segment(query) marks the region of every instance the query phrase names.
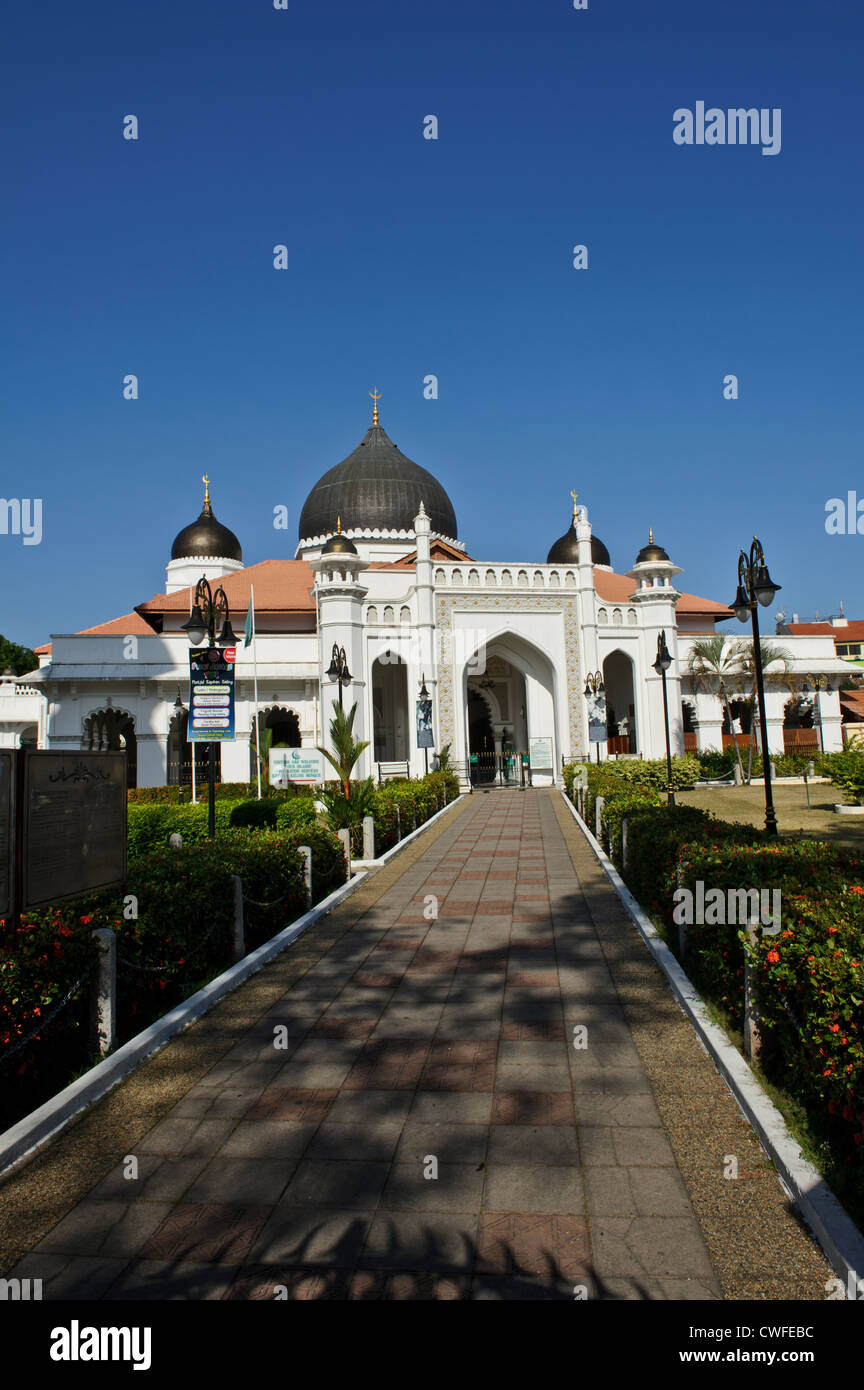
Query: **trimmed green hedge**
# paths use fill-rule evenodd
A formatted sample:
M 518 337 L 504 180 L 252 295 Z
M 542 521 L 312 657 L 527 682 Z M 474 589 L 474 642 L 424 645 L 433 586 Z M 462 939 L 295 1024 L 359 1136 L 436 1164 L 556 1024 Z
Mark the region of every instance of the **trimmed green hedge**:
M 661 928 L 670 948 L 679 955 L 679 928 L 675 919 L 676 889 L 721 889 L 726 903 L 729 890 L 767 890 L 772 911 L 774 890 L 780 891 L 780 932 L 760 932 L 752 949 L 745 928 L 736 922 L 687 925 L 686 971 L 704 997 L 722 1009 L 734 1027 L 742 1024 L 745 955 L 751 955 L 762 1038 L 760 1065 L 768 1079 L 794 1097 L 806 1113 L 810 1131 L 822 1151 L 826 1174 L 860 1221 L 864 1211 L 864 862 L 854 851 L 817 841 L 783 841 L 749 825 L 716 820 L 709 813 L 689 806 L 639 805 L 640 792 L 611 793 L 604 809 L 609 849 L 630 891 Z M 625 813 L 628 820 L 628 864 L 621 863 L 620 822 Z
M 127 798 L 130 804 L 153 803 L 167 805 L 191 804 L 191 785 L 132 788 L 127 791 Z M 217 800 L 243 801 L 257 798 L 257 782 L 235 783 L 222 782 L 215 785 L 215 796 Z M 277 789 L 262 778 L 262 799 L 281 801 L 299 797 L 314 798 L 314 788 L 303 785 Z M 206 779 L 198 783 L 197 790 L 198 804 L 206 803 L 208 791 Z

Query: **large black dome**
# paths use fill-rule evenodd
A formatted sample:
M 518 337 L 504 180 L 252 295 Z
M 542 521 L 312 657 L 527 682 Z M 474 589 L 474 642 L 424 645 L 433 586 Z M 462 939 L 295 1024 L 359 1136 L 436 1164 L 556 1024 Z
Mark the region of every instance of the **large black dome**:
M 357 447 L 341 462 L 326 472 L 311 490 L 302 509 L 299 526 L 299 541 L 308 541 L 335 531 L 338 517 L 349 534 L 367 529 L 385 531 L 412 531 L 422 501 L 433 531 L 448 539 L 458 539 L 457 522 L 452 504 L 444 489 L 431 473 L 402 454 L 380 425 L 373 424 Z
M 213 514 L 209 494 L 209 485 L 205 483 L 205 500 L 199 517 L 180 531 L 173 543 L 171 554 L 172 560 L 198 557 L 225 558 L 242 562 L 242 550 L 239 540 L 231 530 L 220 523 Z
M 548 554 L 546 564 L 578 564 L 578 539 L 574 522 L 567 533 L 556 541 L 551 548 Z M 611 561 L 607 546 L 596 536 L 592 534 L 591 543 L 592 564 L 611 567 Z

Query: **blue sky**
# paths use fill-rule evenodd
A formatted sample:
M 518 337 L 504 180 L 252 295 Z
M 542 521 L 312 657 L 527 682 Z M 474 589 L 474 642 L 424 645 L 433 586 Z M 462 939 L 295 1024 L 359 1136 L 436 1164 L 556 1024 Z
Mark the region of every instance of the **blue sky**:
M 652 527 L 682 570 L 682 587 L 727 602 L 734 591 L 738 548 L 759 534 L 788 611 L 864 615 L 864 535 L 826 536 L 825 502 L 864 486 L 861 450 L 862 9 L 848 0 L 735 0 L 712 6 L 687 0 L 592 0 L 578 13 L 567 0 L 436 0 L 434 6 L 397 0 L 292 0 L 279 12 L 270 0 L 41 3 L 15 0 L 3 18 L 3 369 L 0 380 L 3 495 L 43 500 L 42 544 L 0 534 L 0 632 L 29 644 L 106 620 L 161 590 L 173 535 L 200 511 L 202 472 L 209 472 L 216 515 L 239 534 L 247 562 L 292 557 L 297 533 L 273 530 L 274 506 L 298 514 L 315 479 L 354 447 L 370 421 L 369 389 L 382 391 L 381 421 L 403 451 L 436 474 L 451 494 L 467 548 L 479 559 L 540 560 L 568 524 L 572 486 L 623 573 Z M 672 112 L 702 100 L 709 106 L 782 109 L 782 148 L 675 145 Z M 573 245 L 588 245 L 588 271 L 572 269 Z M 140 139 L 122 139 L 122 118 L 138 115 Z M 123 400 L 125 374 L 139 376 L 140 399 Z M 739 400 L 723 400 L 725 374 L 739 376 Z M 439 140 L 422 139 L 425 115 L 438 115 Z M 288 245 L 289 269 L 273 270 L 275 244 Z M 439 377 L 439 400 L 423 399 L 423 378 Z

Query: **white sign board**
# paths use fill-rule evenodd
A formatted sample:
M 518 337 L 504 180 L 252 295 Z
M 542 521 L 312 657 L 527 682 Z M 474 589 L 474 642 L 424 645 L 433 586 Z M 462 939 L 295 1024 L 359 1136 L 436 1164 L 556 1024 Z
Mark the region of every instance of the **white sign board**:
M 531 769 L 542 770 L 551 770 L 553 766 L 552 743 L 551 737 L 529 738 L 529 756 Z
M 269 755 L 269 777 L 271 785 L 283 787 L 291 783 L 300 783 L 316 785 L 324 782 L 323 756 L 316 748 L 271 748 Z

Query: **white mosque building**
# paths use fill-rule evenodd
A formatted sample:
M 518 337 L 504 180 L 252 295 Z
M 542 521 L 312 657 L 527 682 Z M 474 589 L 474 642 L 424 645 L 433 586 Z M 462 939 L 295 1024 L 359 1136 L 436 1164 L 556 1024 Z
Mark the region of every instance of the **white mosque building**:
M 714 683 L 694 683 L 687 673 L 691 647 L 732 615 L 727 605 L 679 589 L 680 569 L 652 536 L 623 574 L 618 572 L 573 493 L 572 523 L 543 560 L 526 558 L 478 560 L 459 537 L 454 507 L 438 479 L 400 452 L 379 422 L 376 398 L 372 425 L 354 450 L 318 480 L 301 509 L 296 557 L 245 564 L 240 540 L 214 516 L 206 481 L 202 512 L 174 539 L 163 590 L 120 616 L 79 633 L 55 636 L 39 653 L 39 670 L 0 681 L 0 746 L 88 749 L 126 748 L 129 785 L 149 786 L 190 780 L 192 746 L 187 741 L 190 645 L 185 631 L 194 587 L 202 576 L 224 592 L 237 635 L 235 738 L 218 745 L 221 780 L 243 783 L 255 775 L 255 669 L 260 720 L 274 744 L 313 749 L 324 740 L 337 688 L 331 677 L 334 648 L 343 652 L 350 677 L 343 692 L 346 705 L 357 704 L 355 734 L 369 743 L 358 774 L 422 773 L 429 751 L 419 746 L 416 701 L 424 684 L 432 703 L 433 750 L 448 748 L 465 781 L 521 783 L 521 753 L 534 786 L 558 782 L 566 759 L 666 755 L 661 676 L 653 669 L 662 632 L 672 657 L 667 679 L 672 750 L 722 747 L 725 707 Z M 836 657 L 830 634 L 779 638 L 792 657 L 786 683 L 766 690 L 769 747 L 782 753 L 795 681 L 819 676 L 820 740 L 826 750 L 842 747 L 839 689 L 850 668 Z M 250 647 L 241 638 L 254 587 L 256 638 Z M 207 747 L 197 743 L 201 767 Z

